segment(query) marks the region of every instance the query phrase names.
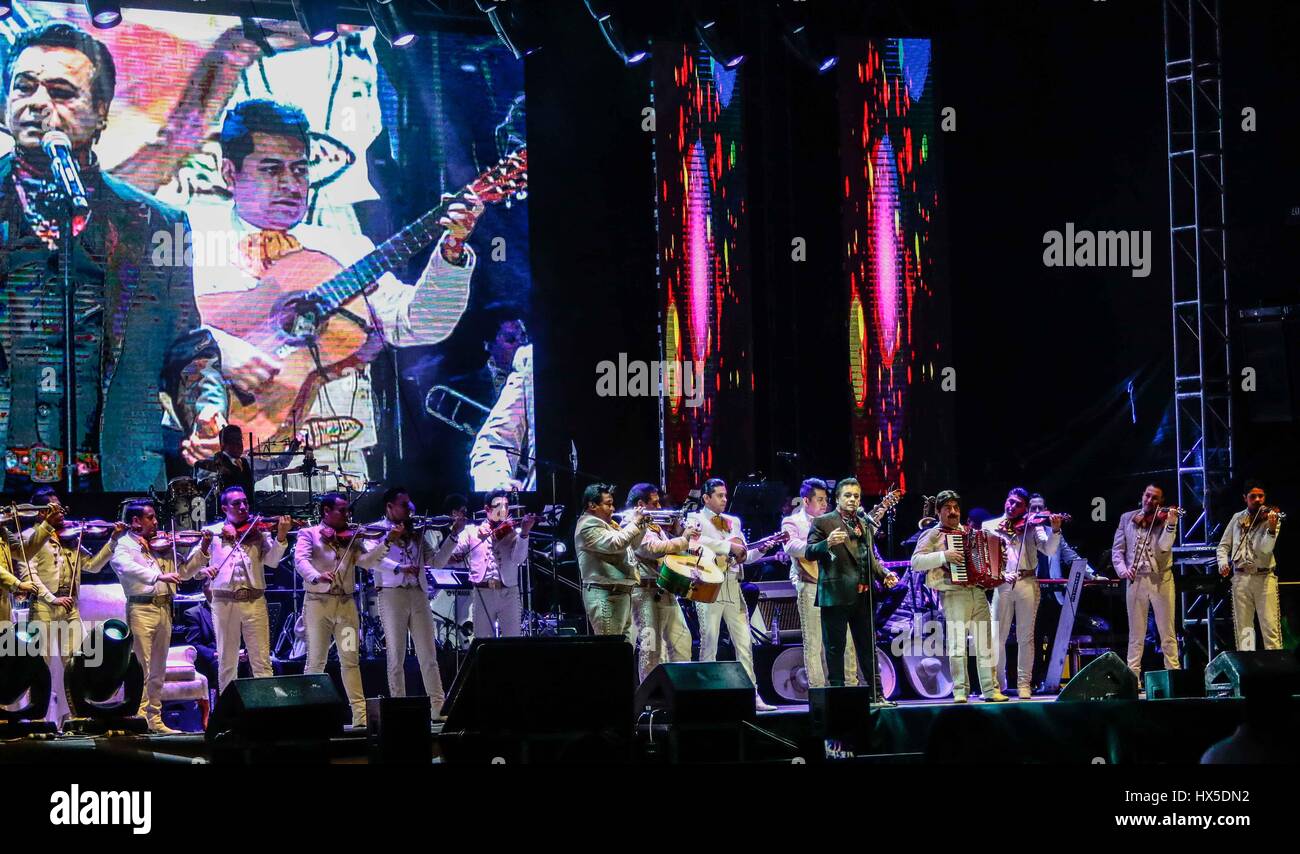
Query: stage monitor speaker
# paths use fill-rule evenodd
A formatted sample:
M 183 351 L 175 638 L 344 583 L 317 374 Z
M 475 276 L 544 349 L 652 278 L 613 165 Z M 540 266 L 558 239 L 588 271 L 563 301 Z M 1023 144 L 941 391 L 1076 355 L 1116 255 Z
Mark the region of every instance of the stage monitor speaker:
M 438 742 L 447 762 L 504 763 L 625 761 L 630 757 L 636 672 L 633 647 L 621 636 L 476 639 L 449 692 L 445 710 L 447 721 Z
M 649 731 L 651 746 L 661 743 L 658 734 L 666 735 L 667 752 L 666 760 L 673 762 L 720 761 L 743 761 L 745 738 L 743 727 L 756 721 L 755 688 L 739 661 L 687 662 L 662 664 L 652 671 L 637 691 L 634 704 L 638 717 L 638 727 Z
M 426 696 L 393 698 L 381 697 L 367 699 L 368 740 L 371 760 L 386 764 L 408 764 L 427 765 L 432 761 L 431 700 Z
M 1240 697 L 1249 696 L 1252 691 L 1264 691 L 1275 694 L 1300 694 L 1300 661 L 1294 651 L 1277 650 L 1251 652 L 1235 651 L 1226 651 L 1220 654 L 1206 667 L 1204 681 L 1207 695 Z
M 1076 673 L 1057 696 L 1057 701 L 1081 701 L 1123 699 L 1138 699 L 1138 681 L 1123 659 L 1113 652 L 1107 652 L 1090 662 Z
M 350 709 L 327 674 L 238 679 L 230 683 L 221 695 L 209 722 L 207 737 L 211 739 L 230 732 L 251 741 L 293 740 L 298 741 L 328 739 L 342 734 L 344 724 L 350 720 Z
M 1200 697 L 1206 697 L 1206 691 L 1203 673 L 1192 670 L 1169 670 L 1148 671 L 1144 675 L 1146 698 L 1149 700 Z
M 842 742 L 851 751 L 857 753 L 866 749 L 869 744 L 872 720 L 871 715 L 872 689 L 867 685 L 852 687 L 811 688 L 809 692 L 809 707 L 813 733 L 820 739 L 831 739 Z

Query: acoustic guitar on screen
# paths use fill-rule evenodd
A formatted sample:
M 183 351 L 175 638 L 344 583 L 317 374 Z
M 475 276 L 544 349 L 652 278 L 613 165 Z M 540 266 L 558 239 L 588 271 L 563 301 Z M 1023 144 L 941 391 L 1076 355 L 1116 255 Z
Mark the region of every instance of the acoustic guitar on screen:
M 237 300 L 201 296 L 196 299 L 205 323 L 237 337 L 280 360 L 283 367 L 273 379 L 259 388 L 255 395 L 233 394 L 229 421 L 255 437 L 258 443 L 291 439 L 297 425 L 301 425 L 318 390 L 341 367 L 365 362 L 374 356 L 377 331 L 371 326 L 364 298 L 384 274 L 402 264 L 439 238 L 445 229 L 440 223 L 451 205 L 471 193 L 485 204 L 500 203 L 522 193 L 527 187 L 526 149 L 522 147 L 410 224 L 346 269 L 325 252 L 308 249 L 297 250 L 272 262 L 255 287 Z

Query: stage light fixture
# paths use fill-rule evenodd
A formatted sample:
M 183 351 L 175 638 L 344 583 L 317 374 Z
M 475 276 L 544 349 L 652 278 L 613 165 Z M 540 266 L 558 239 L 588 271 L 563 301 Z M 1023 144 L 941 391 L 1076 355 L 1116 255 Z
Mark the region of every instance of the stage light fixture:
M 93 26 L 100 29 L 112 28 L 121 22 L 122 16 L 120 6 L 116 0 L 85 0 L 85 4 L 92 21 Z
M 0 0 L 0 20 L 8 16 L 12 13 L 12 0 Z
M 835 66 L 838 60 L 833 27 L 824 15 L 819 17 L 812 3 L 782 0 L 778 7 L 783 39 L 790 50 L 802 61 L 818 74 L 825 73 Z
M 396 48 L 404 48 L 414 43 L 417 37 L 402 13 L 397 3 L 392 0 L 373 0 L 369 4 L 369 11 L 376 28 L 389 44 Z
M 633 37 L 628 32 L 624 24 L 620 24 L 616 17 L 615 2 L 611 0 L 585 0 L 587 8 L 595 19 L 602 35 L 612 51 L 616 54 L 625 65 L 633 65 L 639 63 L 649 56 L 649 39 Z
M 737 35 L 741 22 L 739 15 L 727 15 L 728 11 L 737 11 L 735 6 L 727 6 L 719 0 L 699 0 L 694 5 L 695 29 L 697 37 L 713 58 L 720 64 L 729 69 L 737 68 L 746 58 Z
M 481 12 L 486 15 L 498 36 L 516 59 L 520 59 L 535 52 L 541 48 L 540 39 L 536 35 L 535 18 L 538 10 L 534 7 L 530 13 L 528 5 L 521 0 L 475 0 Z
M 297 20 L 312 42 L 319 45 L 329 43 L 337 37 L 338 12 L 333 0 L 291 0 Z

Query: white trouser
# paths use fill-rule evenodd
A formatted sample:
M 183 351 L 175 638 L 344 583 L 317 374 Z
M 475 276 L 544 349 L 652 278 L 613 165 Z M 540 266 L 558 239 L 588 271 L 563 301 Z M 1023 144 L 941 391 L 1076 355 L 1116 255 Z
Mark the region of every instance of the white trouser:
M 945 623 L 945 636 L 955 699 L 965 699 L 969 692 L 967 659 L 969 642 L 974 640 L 981 694 L 987 699 L 995 689 L 994 668 L 996 657 L 996 646 L 988 601 L 984 589 L 971 587 L 954 590 L 941 590 L 941 594 Z
M 445 695 L 438 666 L 433 619 L 426 593 L 418 585 L 405 587 L 381 588 L 378 594 L 378 606 L 385 637 L 389 692 L 392 697 L 406 697 L 405 663 L 408 632 L 413 642 L 426 692 L 430 699 L 432 717 L 438 717 L 445 699 Z
M 261 598 L 255 601 L 236 601 L 214 600 L 212 604 L 213 623 L 218 659 L 218 698 L 232 681 L 237 678 L 241 640 L 247 652 L 251 671 L 258 678 L 272 677 L 273 673 L 270 657 L 269 620 L 265 599 Z
M 82 624 L 79 612 L 75 605 L 70 609 L 36 600 L 29 609 L 28 622 L 44 632 L 45 655 L 51 678 L 51 696 L 44 719 L 62 729 L 63 721 L 74 714 L 68 697 L 66 680 L 67 670 L 76 651 L 82 647 Z
M 331 644 L 336 645 L 340 666 L 340 674 L 351 709 L 353 726 L 364 727 L 367 723 L 365 700 L 359 664 L 359 616 L 353 597 L 308 593 L 305 597 L 303 613 L 307 637 L 307 653 L 304 674 L 323 673 Z
M 151 728 L 161 725 L 161 701 L 167 666 L 167 657 L 171 639 L 172 621 L 170 606 L 127 602 L 127 617 L 132 635 L 134 651 L 144 673 L 145 687 L 139 711 Z
M 1179 669 L 1179 654 L 1175 629 L 1175 578 L 1173 572 L 1165 572 L 1163 580 L 1157 581 L 1156 576 L 1150 573 L 1140 574 L 1127 582 L 1126 596 L 1129 630 L 1127 664 L 1130 670 L 1141 680 L 1141 667 L 1147 629 L 1149 609 L 1153 612 L 1164 658 L 1165 669 Z
M 703 662 L 716 660 L 721 624 L 725 620 L 737 659 L 757 688 L 753 665 L 751 631 L 748 613 L 742 596 L 738 572 L 728 571 L 716 601 L 712 603 L 696 603 L 700 634 L 699 660 Z
M 1282 638 L 1280 626 L 1280 605 L 1278 581 L 1275 570 L 1267 573 L 1234 573 L 1231 584 L 1234 626 L 1237 650 L 1253 651 L 1259 648 L 1254 631 L 1254 617 L 1258 616 L 1263 650 L 1277 650 L 1282 648 Z
M 676 662 L 687 662 L 691 661 L 692 639 L 676 597 L 669 592 L 655 588 L 639 587 L 632 592 L 632 616 L 635 627 L 638 652 L 638 665 L 639 679 L 643 681 L 647 676 L 661 661 Z
M 473 591 L 471 599 L 470 614 L 475 638 L 512 637 L 520 636 L 522 623 L 520 592 L 518 587 L 486 588 L 477 586 Z
M 1036 617 L 1040 599 L 1040 585 L 1035 577 L 1020 577 L 1015 584 L 1001 584 L 994 590 L 992 608 L 998 641 L 994 651 L 998 685 L 1004 689 L 1007 685 L 1006 666 L 1006 644 L 1009 637 L 1013 616 L 1016 628 L 1018 677 L 1017 689 L 1031 689 L 1035 642 L 1034 633 Z
M 815 605 L 817 584 L 796 580 L 794 584 L 797 594 L 796 601 L 801 627 L 804 668 L 810 688 L 823 688 L 827 685 L 821 622 L 821 609 Z M 849 632 L 845 649 L 844 662 L 845 686 L 858 686 L 859 664 L 853 639 Z

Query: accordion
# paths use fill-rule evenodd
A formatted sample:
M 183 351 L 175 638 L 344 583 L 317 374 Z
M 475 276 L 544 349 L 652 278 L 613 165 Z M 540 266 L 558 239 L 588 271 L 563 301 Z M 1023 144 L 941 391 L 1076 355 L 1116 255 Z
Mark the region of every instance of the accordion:
M 993 589 L 1003 583 L 1003 568 L 1005 564 L 1005 541 L 996 534 L 967 526 L 950 531 L 945 529 L 941 534 L 945 550 L 959 550 L 965 557 L 965 566 L 944 564 L 952 583 L 957 586 Z

